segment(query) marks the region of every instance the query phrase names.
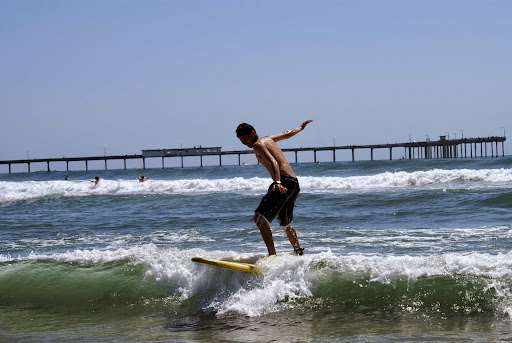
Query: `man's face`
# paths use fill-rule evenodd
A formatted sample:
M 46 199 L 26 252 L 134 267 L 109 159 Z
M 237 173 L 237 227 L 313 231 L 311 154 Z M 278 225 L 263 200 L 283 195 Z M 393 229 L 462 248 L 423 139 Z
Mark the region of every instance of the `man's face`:
M 239 137 L 239 138 L 242 143 L 243 144 L 249 147 L 249 148 L 253 148 L 254 142 L 255 144 L 255 140 L 253 136 L 254 135 L 243 135 Z

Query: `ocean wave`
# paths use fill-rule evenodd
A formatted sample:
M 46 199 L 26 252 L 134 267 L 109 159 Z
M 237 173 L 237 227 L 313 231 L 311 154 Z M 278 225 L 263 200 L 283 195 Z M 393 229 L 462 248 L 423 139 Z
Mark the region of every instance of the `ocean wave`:
M 262 192 L 268 187 L 269 179 L 256 177 L 246 179 L 238 177 L 226 179 L 192 179 L 170 180 L 153 180 L 143 183 L 131 180 L 102 180 L 98 185 L 94 185 L 86 180 L 76 181 L 36 181 L 14 182 L 0 182 L 0 203 L 54 196 L 80 196 L 122 194 L 184 194 L 249 191 Z M 457 187 L 487 184 L 499 184 L 512 181 L 512 169 L 496 169 L 474 170 L 469 169 L 447 170 L 436 169 L 428 171 L 406 172 L 387 172 L 374 175 L 341 177 L 323 177 L 299 176 L 302 192 L 357 190 L 421 187 L 440 185 Z
M 247 274 L 194 263 L 189 259 L 196 255 L 213 258 L 243 259 L 252 257 L 229 251 L 207 251 L 199 249 L 181 250 L 174 248 L 160 248 L 150 244 L 127 249 L 107 250 L 78 250 L 52 255 L 32 254 L 26 257 L 1 256 L 0 261 L 0 301 L 6 306 L 18 306 L 65 307 L 80 310 L 113 306 L 130 307 L 158 306 L 163 310 L 174 310 L 222 314 L 235 313 L 247 316 L 258 316 L 295 308 L 328 308 L 346 312 L 383 311 L 447 315 L 489 313 L 499 316 L 512 316 L 512 254 L 456 253 L 422 256 L 369 255 L 358 254 L 342 256 L 333 254 L 330 250 L 301 257 L 283 255 L 261 259 L 257 262 L 262 274 Z
M 394 172 L 386 172 L 374 175 L 362 176 L 336 177 L 323 177 L 319 178 L 311 177 L 305 177 L 301 178 L 302 183 L 307 189 L 316 190 L 328 190 L 332 189 L 337 190 L 363 190 L 378 189 L 422 187 L 439 185 L 457 187 L 469 187 L 484 184 L 498 184 L 512 181 L 512 169 L 485 169 L 481 170 L 465 169 L 446 170 L 442 169 L 432 169 L 434 170 L 409 172 L 402 171 Z
M 0 182 L 0 204 L 8 203 L 22 200 L 29 200 L 46 197 L 109 195 L 144 194 L 190 194 L 248 192 L 260 193 L 265 191 L 269 185 L 269 179 L 256 177 L 250 178 L 235 177 L 222 179 L 191 179 L 169 180 L 152 180 L 142 183 L 135 180 L 102 180 L 97 186 L 86 180 L 62 181 L 34 181 L 12 182 L 4 181 Z M 448 170 L 434 169 L 427 171 L 403 172 L 386 172 L 374 175 L 338 177 L 299 176 L 302 192 L 327 192 L 358 191 L 431 187 L 456 188 L 487 187 L 504 184 L 512 181 L 512 169 L 484 169 L 480 170 L 464 169 Z

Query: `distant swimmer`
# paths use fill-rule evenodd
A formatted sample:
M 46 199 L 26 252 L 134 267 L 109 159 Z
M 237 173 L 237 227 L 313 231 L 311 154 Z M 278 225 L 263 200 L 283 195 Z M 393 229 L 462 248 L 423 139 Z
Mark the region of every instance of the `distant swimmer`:
M 139 182 L 144 182 L 148 180 L 149 180 L 149 179 L 148 175 L 143 176 L 142 174 L 139 174 L 138 177 Z
M 253 219 L 258 227 L 268 250 L 269 255 L 275 255 L 276 253 L 272 233 L 270 227 L 270 222 L 277 217 L 280 225 L 284 230 L 294 250 L 297 255 L 303 255 L 304 249 L 300 247 L 295 227 L 292 224 L 295 202 L 300 191 L 298 180 L 289 163 L 286 159 L 282 151 L 276 143 L 279 141 L 290 138 L 294 136 L 305 128 L 313 120 L 307 120 L 299 127 L 295 129 L 287 130 L 279 134 L 261 137 L 256 132 L 252 125 L 245 123 L 240 124 L 236 130 L 237 136 L 243 144 L 253 149 L 259 162 L 267 169 L 274 181 L 269 188 L 255 212 Z
M 92 182 L 96 185 L 98 184 L 101 179 L 99 176 L 95 176 L 94 180 L 89 181 Z

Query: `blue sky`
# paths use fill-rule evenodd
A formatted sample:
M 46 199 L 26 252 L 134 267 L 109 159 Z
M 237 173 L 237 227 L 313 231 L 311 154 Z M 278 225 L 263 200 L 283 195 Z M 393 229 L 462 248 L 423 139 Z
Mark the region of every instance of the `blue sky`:
M 141 149 L 172 148 L 198 146 L 221 146 L 224 150 L 245 149 L 233 133 L 240 122 L 250 122 L 263 136 L 299 126 L 306 118 L 315 120 L 307 130 L 281 145 L 285 147 L 300 147 L 403 142 L 411 140 L 437 139 L 439 135 L 478 137 L 512 133 L 512 1 L 354 1 L 212 1 L 68 1 L 1 0 L 0 8 L 0 160 L 26 158 L 28 151 L 31 158 L 96 155 L 140 153 Z M 512 154 L 512 141 L 505 143 L 506 154 Z

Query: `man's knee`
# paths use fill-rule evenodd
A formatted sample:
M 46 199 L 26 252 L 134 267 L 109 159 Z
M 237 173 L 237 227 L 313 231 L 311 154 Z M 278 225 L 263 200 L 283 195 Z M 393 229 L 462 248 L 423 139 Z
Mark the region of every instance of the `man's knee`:
M 280 226 L 285 232 L 289 232 L 287 231 L 291 230 L 293 231 L 294 228 L 292 224 L 290 223 L 291 224 L 284 225 L 280 225 Z

